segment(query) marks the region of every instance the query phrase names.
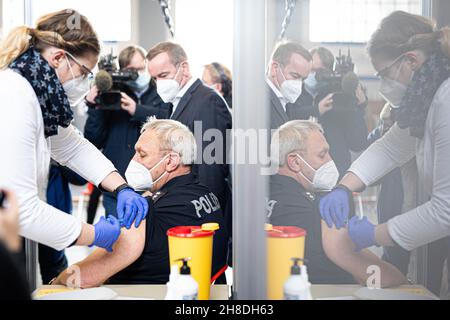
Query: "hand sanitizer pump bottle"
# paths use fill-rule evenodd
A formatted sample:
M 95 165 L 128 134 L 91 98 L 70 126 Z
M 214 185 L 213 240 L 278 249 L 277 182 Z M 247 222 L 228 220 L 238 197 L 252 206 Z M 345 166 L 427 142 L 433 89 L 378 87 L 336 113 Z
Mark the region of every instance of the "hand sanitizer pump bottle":
M 305 265 L 299 266 L 298 263 L 299 261 L 303 261 L 303 259 L 297 258 L 292 258 L 293 264 L 291 268 L 291 275 L 285 283 L 284 288 L 284 300 L 312 300 L 311 292 L 310 291 L 311 285 L 309 282 L 307 271 L 307 267 Z

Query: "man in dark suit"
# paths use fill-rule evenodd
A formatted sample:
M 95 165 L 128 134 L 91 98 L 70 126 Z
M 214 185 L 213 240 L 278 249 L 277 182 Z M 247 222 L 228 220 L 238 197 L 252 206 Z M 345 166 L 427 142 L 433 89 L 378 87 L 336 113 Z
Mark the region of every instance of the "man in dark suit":
M 307 78 L 312 68 L 312 58 L 310 53 L 298 43 L 292 42 L 285 42 L 280 44 L 274 49 L 268 71 L 267 81 L 270 98 L 271 129 L 276 129 L 283 124 L 291 120 L 299 119 L 303 119 L 302 111 L 300 107 L 295 103 L 301 95 L 303 86 L 303 80 Z
M 198 146 L 196 165 L 193 166 L 193 171 L 197 173 L 201 184 L 205 185 L 218 196 L 221 206 L 225 210 L 227 199 L 230 195 L 226 179 L 230 170 L 226 161 L 227 129 L 231 129 L 232 125 L 231 114 L 224 100 L 213 90 L 204 85 L 199 79 L 192 77 L 186 53 L 180 45 L 170 42 L 162 42 L 150 49 L 147 56 L 148 68 L 152 78 L 156 80 L 158 93 L 165 103 L 172 103 L 173 107 L 170 119 L 176 120 L 187 126 L 195 135 Z M 212 134 L 212 139 L 208 137 L 208 133 Z M 213 141 L 208 143 L 205 141 Z

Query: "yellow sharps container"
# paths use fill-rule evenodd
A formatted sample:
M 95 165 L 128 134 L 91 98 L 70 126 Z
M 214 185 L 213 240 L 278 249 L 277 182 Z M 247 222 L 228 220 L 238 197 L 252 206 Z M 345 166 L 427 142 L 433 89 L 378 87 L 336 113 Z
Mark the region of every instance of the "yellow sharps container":
M 267 298 L 271 300 L 279 300 L 283 299 L 283 287 L 290 274 L 290 270 L 292 263 L 292 258 L 294 257 L 303 259 L 304 257 L 306 230 L 297 227 L 289 226 L 278 226 L 266 225 L 267 239 Z
M 201 226 L 181 226 L 172 228 L 167 231 L 169 248 L 169 257 L 171 266 L 175 264 L 182 265 L 178 260 L 189 257 L 190 259 L 191 276 L 195 279 L 199 286 L 199 291 L 198 296 L 199 300 L 208 300 L 210 293 L 213 246 L 213 241 L 214 231 L 219 229 L 218 223 L 209 223 Z

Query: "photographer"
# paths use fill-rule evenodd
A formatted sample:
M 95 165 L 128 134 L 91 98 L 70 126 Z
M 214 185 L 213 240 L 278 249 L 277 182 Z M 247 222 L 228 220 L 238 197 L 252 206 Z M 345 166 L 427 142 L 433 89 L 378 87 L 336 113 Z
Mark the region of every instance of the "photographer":
M 335 70 L 333 70 L 334 62 L 333 54 L 326 48 L 320 47 L 310 50 L 313 60 L 312 71 L 305 81 L 305 91 L 297 103 L 308 105 L 307 100 L 312 101 L 312 108 L 300 107 L 309 112 L 309 116 L 317 117 L 324 130 L 325 135 L 330 147 L 330 154 L 335 162 L 341 177 L 351 165 L 351 151 L 357 152 L 362 151 L 367 147 L 367 137 L 368 131 L 365 120 L 365 108 L 368 102 L 364 91 L 356 76 L 352 71 L 353 67 L 350 56 L 339 56 L 339 60 L 336 64 Z
M 134 154 L 134 147 L 138 139 L 142 125 L 151 115 L 160 118 L 169 118 L 170 105 L 163 103 L 156 91 L 156 87 L 147 70 L 146 53 L 143 48 L 136 46 L 130 46 L 121 51 L 119 58 L 120 71 L 138 71 L 139 77 L 135 80 L 121 84 L 114 89 L 121 90 L 121 110 L 109 110 L 100 106 L 97 98 L 98 90 L 95 85 L 86 98 L 87 103 L 89 107 L 87 120 L 84 131 L 85 137 L 98 148 L 103 150 L 104 155 L 112 162 L 120 173 L 124 174 L 127 167 Z M 104 193 L 103 202 L 107 215 L 116 215 L 116 197 L 111 193 Z

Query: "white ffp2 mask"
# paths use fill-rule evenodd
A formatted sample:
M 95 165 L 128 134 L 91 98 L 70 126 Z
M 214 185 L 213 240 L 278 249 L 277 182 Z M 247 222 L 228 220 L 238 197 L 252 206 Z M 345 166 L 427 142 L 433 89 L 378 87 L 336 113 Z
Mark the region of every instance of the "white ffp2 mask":
M 177 80 L 175 80 L 178 75 L 178 74 L 181 69 L 181 66 L 177 71 L 177 72 L 173 79 L 163 79 L 157 80 L 157 92 L 163 101 L 164 103 L 168 103 L 173 102 L 176 96 L 179 92 L 181 90 L 180 85 Z
M 402 100 L 405 95 L 407 88 L 404 84 L 394 80 L 386 78 L 382 78 L 380 82 L 380 86 L 379 93 L 394 109 L 399 107 Z
M 152 176 L 151 171 L 162 163 L 169 155 L 167 155 L 153 167 L 149 171 L 146 167 L 134 160 L 131 161 L 126 171 L 125 176 L 128 183 L 131 187 L 137 191 L 147 191 L 152 189 L 153 185 L 159 181 L 168 172 L 164 172 L 159 178 L 154 181 Z
M 310 179 L 308 179 L 301 171 L 297 172 L 310 183 L 313 185 L 314 190 L 321 191 L 330 191 L 335 187 L 337 182 L 339 178 L 339 173 L 335 164 L 332 160 L 326 163 L 316 170 L 307 162 L 299 155 L 297 155 L 309 168 L 315 172 L 312 182 Z
M 70 106 L 73 108 L 79 105 L 84 98 L 88 93 L 90 89 L 89 82 L 89 78 L 83 76 L 75 77 L 72 67 L 66 54 L 65 58 L 72 76 L 71 80 L 67 81 L 62 85 L 66 95 L 69 101 Z M 57 69 L 55 71 L 59 77 Z
M 280 65 L 279 69 L 284 79 L 284 81 L 280 86 L 280 91 L 283 96 L 286 100 L 291 103 L 295 103 L 300 96 L 302 92 L 303 83 L 302 79 L 289 80 L 288 81 L 284 75 Z

